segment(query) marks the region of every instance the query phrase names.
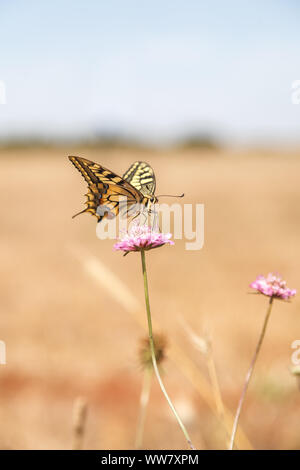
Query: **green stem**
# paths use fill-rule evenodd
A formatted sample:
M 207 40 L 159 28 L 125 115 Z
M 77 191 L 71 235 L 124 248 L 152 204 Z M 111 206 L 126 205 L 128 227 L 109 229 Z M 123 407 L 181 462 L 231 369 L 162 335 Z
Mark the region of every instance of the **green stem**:
M 233 450 L 235 437 L 237 430 L 238 425 L 241 412 L 245 397 L 249 384 L 254 368 L 261 347 L 265 334 L 268 322 L 272 309 L 273 297 L 270 297 L 270 299 L 268 307 L 264 321 L 262 330 L 256 348 L 254 355 L 250 364 L 250 366 L 246 376 L 245 381 L 242 392 L 239 402 L 234 421 L 232 433 L 229 448 L 229 450 Z
M 141 250 L 142 269 L 143 273 L 145 298 L 147 315 L 148 325 L 148 330 L 151 353 L 152 361 L 154 370 L 161 389 L 181 429 L 186 439 L 188 444 L 192 450 L 195 450 L 187 431 L 178 414 L 165 388 L 160 375 L 157 364 L 155 354 L 155 348 L 153 338 L 152 320 L 151 316 L 149 296 L 147 274 L 146 267 L 145 254 L 144 250 Z

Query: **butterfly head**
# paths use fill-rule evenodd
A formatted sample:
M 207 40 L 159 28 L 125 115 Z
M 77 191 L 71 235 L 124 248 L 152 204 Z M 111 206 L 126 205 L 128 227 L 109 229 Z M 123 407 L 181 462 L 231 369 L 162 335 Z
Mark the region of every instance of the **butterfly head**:
M 144 204 L 146 208 L 150 209 L 152 205 L 157 203 L 158 202 L 158 198 L 154 195 L 145 195 L 142 204 Z
M 151 205 L 152 204 L 156 204 L 158 202 L 158 198 L 157 197 L 153 195 L 154 196 L 152 196 L 149 198 L 150 200 Z

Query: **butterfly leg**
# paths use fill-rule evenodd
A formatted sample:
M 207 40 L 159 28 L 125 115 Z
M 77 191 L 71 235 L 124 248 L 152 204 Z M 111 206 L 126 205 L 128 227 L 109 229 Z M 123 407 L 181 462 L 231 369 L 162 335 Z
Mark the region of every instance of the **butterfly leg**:
M 148 211 L 148 215 L 150 215 L 150 225 L 152 225 L 152 229 L 154 230 L 158 230 L 159 229 L 158 218 L 158 211 L 156 211 L 155 206 L 154 204 L 154 208 L 150 207 Z
M 132 218 L 131 222 L 132 222 L 138 217 L 142 214 L 138 213 Z

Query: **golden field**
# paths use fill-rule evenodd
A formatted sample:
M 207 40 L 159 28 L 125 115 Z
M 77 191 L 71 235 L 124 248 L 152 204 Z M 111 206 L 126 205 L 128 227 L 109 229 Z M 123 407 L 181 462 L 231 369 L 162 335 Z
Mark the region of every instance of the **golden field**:
M 120 174 L 136 159 L 146 160 L 154 167 L 157 180 L 157 194 L 187 194 L 180 203 L 205 203 L 205 244 L 201 251 L 185 251 L 184 241 L 147 253 L 150 296 L 155 330 L 164 334 L 168 342 L 168 356 L 163 366 L 163 377 L 167 388 L 198 449 L 225 449 L 228 437 L 224 428 L 224 417 L 217 416 L 209 376 L 207 358 L 195 346 L 183 323 L 199 336 L 210 335 L 213 355 L 225 409 L 225 427 L 230 428 L 230 413 L 235 412 L 245 375 L 255 348 L 267 305 L 267 298 L 250 294 L 249 283 L 259 275 L 278 270 L 293 288 L 299 288 L 300 224 L 300 154 L 295 151 L 248 151 L 238 150 L 206 151 L 147 151 L 78 149 L 70 148 L 0 150 L 1 215 L 0 314 L 0 340 L 6 342 L 8 364 L 0 366 L 0 449 L 69 449 L 72 444 L 72 408 L 77 397 L 84 396 L 88 403 L 84 449 L 133 449 L 143 373 L 138 360 L 139 343 L 147 331 L 139 253 L 124 256 L 112 250 L 113 240 L 100 241 L 96 237 L 96 219 L 85 214 L 73 220 L 71 216 L 83 207 L 86 184 L 67 158 L 68 154 L 79 155 L 98 162 Z M 260 449 L 300 449 L 299 419 L 300 395 L 296 381 L 290 372 L 293 340 L 300 339 L 300 300 L 297 296 L 289 303 L 275 301 L 267 333 L 247 396 L 240 423 L 243 431 L 238 446 Z M 155 380 L 153 382 L 144 435 L 144 449 L 186 449 L 185 441 Z

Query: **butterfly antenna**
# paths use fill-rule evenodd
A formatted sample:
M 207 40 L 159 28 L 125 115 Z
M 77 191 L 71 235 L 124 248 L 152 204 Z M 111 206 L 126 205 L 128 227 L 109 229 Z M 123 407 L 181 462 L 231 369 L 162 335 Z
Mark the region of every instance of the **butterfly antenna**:
M 159 195 L 156 197 L 169 197 L 180 198 L 184 197 L 185 194 L 183 193 L 180 195 Z

